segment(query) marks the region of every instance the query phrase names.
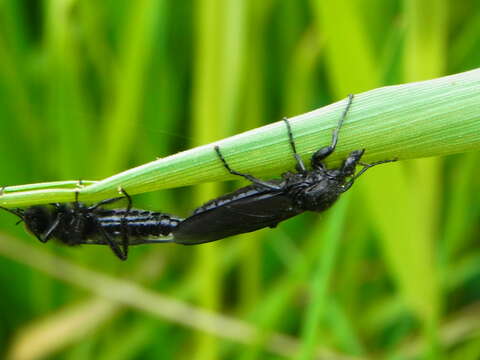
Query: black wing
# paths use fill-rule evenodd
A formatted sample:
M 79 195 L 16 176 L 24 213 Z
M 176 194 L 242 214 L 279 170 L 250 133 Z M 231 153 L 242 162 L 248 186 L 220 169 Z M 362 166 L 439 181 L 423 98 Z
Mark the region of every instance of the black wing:
M 208 207 L 203 206 L 195 211 L 193 215 L 187 218 L 182 222 L 178 226 L 173 232 L 174 242 L 187 245 L 194 244 L 199 244 L 209 242 L 235 235 L 254 231 L 266 227 L 274 227 L 280 222 L 303 212 L 304 211 L 295 207 L 291 198 L 286 196 L 284 192 L 276 192 L 269 190 L 262 190 L 257 192 L 251 191 L 252 187 L 246 187 L 248 194 L 247 196 L 238 196 L 239 192 L 232 193 L 233 200 L 227 201 L 226 196 L 222 197 L 222 201 L 215 206 L 211 206 L 211 201 Z

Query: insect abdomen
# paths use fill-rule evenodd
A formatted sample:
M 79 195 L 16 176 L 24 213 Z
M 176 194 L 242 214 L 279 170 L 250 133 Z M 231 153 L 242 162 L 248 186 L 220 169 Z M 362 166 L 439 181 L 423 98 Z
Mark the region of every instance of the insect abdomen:
M 168 214 L 141 210 L 131 209 L 125 217 L 126 210 L 119 210 L 111 211 L 111 214 L 106 214 L 99 217 L 99 221 L 102 228 L 110 234 L 115 235 L 122 234 L 126 228 L 129 236 L 137 237 L 162 236 L 167 236 L 174 230 L 183 219 L 172 216 Z

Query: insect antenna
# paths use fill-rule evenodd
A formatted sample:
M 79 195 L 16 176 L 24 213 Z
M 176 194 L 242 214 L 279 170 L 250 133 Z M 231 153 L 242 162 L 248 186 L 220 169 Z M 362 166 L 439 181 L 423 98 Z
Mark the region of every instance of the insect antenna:
M 3 207 L 0 206 L 0 209 L 4 210 L 15 215 L 21 219 L 15 224 L 17 225 L 23 222 L 24 220 L 24 213 L 23 209 L 11 209 Z

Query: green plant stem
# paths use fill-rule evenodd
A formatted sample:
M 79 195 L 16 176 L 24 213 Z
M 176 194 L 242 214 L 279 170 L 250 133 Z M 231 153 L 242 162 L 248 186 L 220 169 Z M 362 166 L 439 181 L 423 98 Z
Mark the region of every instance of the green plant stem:
M 480 149 L 480 117 L 478 105 L 480 101 L 480 68 L 472 71 L 431 80 L 375 89 L 355 96 L 353 104 L 342 129 L 337 149 L 329 158 L 330 165 L 338 164 L 352 150 L 366 148 L 364 161 L 368 162 L 396 158 L 400 160 L 452 154 Z M 229 180 L 233 178 L 221 165 L 214 152 L 212 143 L 195 148 L 127 170 L 81 189 L 79 198 L 84 201 L 93 201 L 118 195 L 119 186 L 125 188 L 130 194 L 134 194 L 213 181 Z M 277 174 L 295 168 L 283 121 L 279 121 L 217 142 L 231 167 L 237 171 L 251 173 L 258 176 Z M 331 134 L 346 103 L 342 100 L 338 102 L 290 119 L 298 151 L 306 161 L 313 152 L 330 141 Z M 51 189 L 10 193 L 8 186 L 0 200 L 0 205 L 6 207 L 25 206 L 44 203 L 70 201 L 74 200 L 74 190 L 64 189 Z
M 55 181 L 51 182 L 37 183 L 21 185 L 10 186 L 3 188 L 0 192 L 0 196 L 2 192 L 6 193 L 19 192 L 23 192 L 32 190 L 36 190 L 57 188 L 78 189 L 84 186 L 90 185 L 96 183 L 96 181 L 80 180 L 82 181 L 76 180 L 71 180 L 67 181 Z

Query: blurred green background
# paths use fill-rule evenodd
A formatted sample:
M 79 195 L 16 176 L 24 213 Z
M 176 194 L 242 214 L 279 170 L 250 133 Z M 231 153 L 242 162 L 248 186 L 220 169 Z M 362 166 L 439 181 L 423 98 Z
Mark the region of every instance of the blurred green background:
M 131 248 L 129 261 L 120 263 L 107 247 L 66 248 L 52 242 L 42 246 L 6 213 L 0 215 L 0 358 L 15 359 L 360 359 L 480 359 L 480 182 L 477 152 L 448 157 L 417 160 L 377 168 L 368 174 L 325 215 L 305 214 L 271 229 L 196 247 L 148 246 Z M 95 180 L 172 153 L 308 111 L 356 93 L 382 86 L 438 77 L 475 68 L 480 64 L 480 2 L 473 0 L 452 1 L 442 0 L 203 0 L 189 1 L 145 0 L 0 0 L 0 184 L 10 185 L 59 180 Z M 135 196 L 135 206 L 187 215 L 204 201 L 242 184 L 215 184 Z

